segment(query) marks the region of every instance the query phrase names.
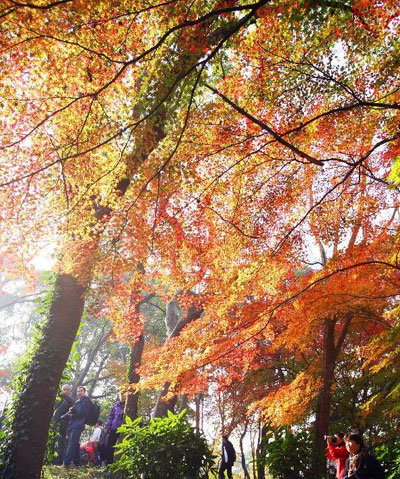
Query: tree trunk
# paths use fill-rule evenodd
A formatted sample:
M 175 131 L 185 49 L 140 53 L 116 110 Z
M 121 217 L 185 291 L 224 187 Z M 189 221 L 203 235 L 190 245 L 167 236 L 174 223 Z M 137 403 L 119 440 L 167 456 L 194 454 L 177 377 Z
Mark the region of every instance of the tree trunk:
M 189 400 L 187 394 L 184 394 L 184 395 L 180 397 L 179 407 L 178 409 L 178 413 L 181 413 L 183 410 L 187 409 Z
M 240 436 L 240 443 L 241 459 L 241 463 L 244 474 L 245 479 L 250 479 L 250 475 L 247 468 L 246 464 L 246 460 L 244 451 L 243 442 L 245 436 L 247 432 L 247 428 L 248 424 L 246 421 L 244 429 Z
M 335 316 L 325 318 L 324 325 L 323 347 L 322 368 L 321 374 L 322 378 L 322 386 L 317 398 L 316 415 L 314 426 L 313 464 L 311 466 L 315 478 L 322 478 L 326 476 L 326 461 L 324 453 L 326 446 L 324 439 L 324 435 L 328 433 L 330 420 L 332 389 L 336 360 L 339 354 L 346 336 L 352 316 L 352 314 L 347 314 L 342 330 L 338 339 L 337 344 L 335 344 L 335 329 L 338 318 Z
M 143 331 L 142 333 L 130 349 L 129 360 L 126 373 L 126 379 L 128 383 L 134 385 L 138 384 L 140 380 L 140 376 L 138 372 L 138 369 L 141 364 L 145 340 Z M 133 420 L 138 417 L 138 412 L 139 392 L 128 391 L 124 414 Z M 155 296 L 154 292 L 146 295 L 136 304 L 136 312 L 140 312 L 140 307 L 150 301 Z M 145 273 L 145 268 L 140 264 L 137 269 L 143 274 Z
M 158 392 L 155 406 L 151 414 L 152 417 L 162 417 L 167 415 L 167 411 L 169 410 L 172 412 L 177 400 L 175 397 L 168 401 L 163 400 L 163 398 L 168 392 L 170 384 L 169 382 L 165 382 L 163 388 Z M 175 298 L 167 304 L 166 307 L 165 322 L 167 330 L 167 340 L 171 337 L 179 321 L 179 315 L 178 302 L 176 298 Z
M 201 393 L 195 395 L 195 425 L 196 433 L 199 434 L 200 432 L 200 427 L 201 407 L 201 400 L 202 396 Z
M 178 301 L 175 299 L 167 304 L 166 314 L 167 336 L 168 334 L 167 341 L 171 338 L 179 336 L 180 333 L 183 328 L 192 321 L 199 318 L 202 314 L 202 310 L 197 309 L 195 306 L 190 306 L 186 316 L 180 320 L 179 319 Z M 163 399 L 169 390 L 170 382 L 165 382 L 163 388 L 158 393 L 156 403 L 152 413 L 152 417 L 162 417 L 167 415 L 167 411 L 173 412 L 179 397 L 175 396 L 166 401 Z
M 88 384 L 90 384 L 89 388 L 87 388 L 87 394 L 89 398 L 92 398 L 95 389 L 100 378 L 100 376 L 102 372 L 109 357 L 108 353 L 107 355 L 103 356 L 101 360 L 100 364 L 97 369 L 95 376 L 89 381 L 83 382 L 83 386 L 87 387 Z
M 142 334 L 131 349 L 130 353 L 128 374 L 127 375 L 127 379 L 130 384 L 135 384 L 139 383 L 140 377 L 137 370 L 141 363 L 144 346 L 144 335 Z M 139 392 L 129 392 L 128 395 L 125 408 L 125 415 L 130 417 L 132 420 L 138 418 L 138 408 Z
M 109 336 L 110 336 L 112 332 L 112 327 L 106 333 L 101 334 L 92 350 L 89 353 L 87 360 L 83 369 L 75 379 L 74 378 L 73 385 L 76 389 L 79 385 L 84 385 L 86 377 L 89 371 L 92 367 L 96 356 Z M 91 389 L 93 390 L 95 386 L 95 383 Z
M 31 361 L 24 388 L 19 397 L 15 406 L 16 410 L 14 419 L 12 424 L 13 436 L 8 448 L 8 460 L 2 472 L 1 479 L 39 479 L 45 452 L 48 427 L 52 416 L 57 389 L 74 340 L 79 326 L 84 306 L 84 294 L 88 284 L 79 284 L 74 277 L 67 275 L 59 275 L 56 279 L 52 301 L 47 321 L 43 328 L 39 343 Z
M 314 449 L 312 470 L 315 478 L 322 478 L 326 476 L 326 460 L 324 454 L 325 447 L 324 440 L 324 435 L 328 432 L 330 415 L 331 397 L 331 389 L 335 365 L 335 355 L 334 334 L 336 321 L 330 318 L 326 318 L 324 326 L 323 351 L 322 368 L 322 386 L 317 398 L 316 417 L 314 425 Z
M 259 439 L 257 447 L 256 455 L 257 471 L 257 479 L 265 479 L 265 453 L 264 440 L 266 436 L 267 430 L 267 429 L 266 425 L 262 424 L 261 425 L 259 436 Z
M 252 477 L 253 479 L 257 479 L 257 466 L 256 449 L 255 438 L 255 434 L 253 435 L 251 430 L 250 434 L 251 452 L 252 462 L 251 460 L 252 468 Z

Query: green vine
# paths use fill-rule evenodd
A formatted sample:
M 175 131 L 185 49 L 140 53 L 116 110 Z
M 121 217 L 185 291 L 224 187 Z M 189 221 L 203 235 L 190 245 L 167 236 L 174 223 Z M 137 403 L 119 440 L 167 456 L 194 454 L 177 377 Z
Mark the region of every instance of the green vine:
M 13 479 L 14 473 L 14 466 L 11 462 L 12 455 L 11 452 L 18 441 L 27 439 L 25 426 L 30 420 L 30 411 L 23 407 L 20 400 L 29 385 L 29 371 L 35 366 L 33 362 L 40 345 L 43 335 L 43 330 L 46 324 L 51 303 L 54 293 L 54 287 L 56 276 L 54 273 L 45 273 L 41 278 L 42 283 L 45 285 L 46 293 L 43 297 L 37 300 L 38 305 L 35 311 L 40 317 L 39 321 L 35 324 L 33 336 L 31 342 L 23 356 L 19 360 L 19 365 L 11 386 L 12 392 L 11 400 L 6 410 L 0 435 L 0 479 Z

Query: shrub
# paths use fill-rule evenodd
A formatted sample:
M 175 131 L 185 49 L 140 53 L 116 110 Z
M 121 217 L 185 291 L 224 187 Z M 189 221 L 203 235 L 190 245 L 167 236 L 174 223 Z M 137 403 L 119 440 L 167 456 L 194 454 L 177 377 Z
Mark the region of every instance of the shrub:
M 125 424 L 120 427 L 119 431 L 123 436 L 123 440 L 115 447 L 120 459 L 114 464 L 114 470 L 123 472 L 123 476 L 129 479 L 136 479 L 140 477 L 144 479 L 193 479 L 206 478 L 213 465 L 214 459 L 203 436 L 196 433 L 187 421 L 184 410 L 181 414 L 175 415 L 169 412 L 167 417 L 152 419 L 148 425 L 141 425 L 141 417 L 133 421 L 127 417 Z
M 383 444 L 374 448 L 374 453 L 382 465 L 385 470 L 387 479 L 396 479 L 400 477 L 400 441 L 394 439 L 394 441 Z
M 312 477 L 310 470 L 312 451 L 312 438 L 310 434 L 302 430 L 296 434 L 284 428 L 274 431 L 270 431 L 263 440 L 264 458 L 264 463 L 267 467 L 269 472 L 274 479 L 300 479 Z

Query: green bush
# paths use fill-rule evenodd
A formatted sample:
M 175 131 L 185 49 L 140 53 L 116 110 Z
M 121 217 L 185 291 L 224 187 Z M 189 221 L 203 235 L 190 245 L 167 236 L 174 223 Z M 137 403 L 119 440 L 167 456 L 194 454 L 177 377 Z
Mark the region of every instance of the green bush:
M 123 437 L 122 441 L 116 446 L 116 451 L 119 458 L 115 464 L 114 469 L 123 473 L 123 477 L 129 479 L 137 479 L 141 477 L 145 479 L 198 479 L 208 477 L 208 473 L 213 466 L 214 460 L 204 437 L 196 433 L 187 421 L 184 410 L 181 414 L 175 415 L 169 412 L 167 417 L 152 419 L 148 425 L 141 425 L 141 417 L 133 421 L 128 417 L 119 430 Z
M 400 441 L 396 440 L 391 442 L 383 444 L 374 448 L 374 453 L 382 465 L 385 470 L 387 479 L 398 479 L 400 476 Z
M 275 479 L 301 479 L 313 477 L 310 470 L 312 454 L 312 437 L 308 432 L 302 431 L 295 434 L 284 428 L 273 431 L 269 431 L 263 440 L 264 460 L 264 465 L 267 466 L 270 475 Z

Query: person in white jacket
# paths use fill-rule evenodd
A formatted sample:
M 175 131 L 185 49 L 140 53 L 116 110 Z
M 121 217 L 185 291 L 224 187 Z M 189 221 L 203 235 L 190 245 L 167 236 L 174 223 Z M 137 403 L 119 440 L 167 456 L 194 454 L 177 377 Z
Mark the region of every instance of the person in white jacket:
M 100 465 L 104 459 L 104 442 L 105 434 L 103 426 L 103 420 L 98 420 L 95 426 L 92 436 L 90 437 L 90 441 L 95 444 L 94 451 L 95 465 Z

